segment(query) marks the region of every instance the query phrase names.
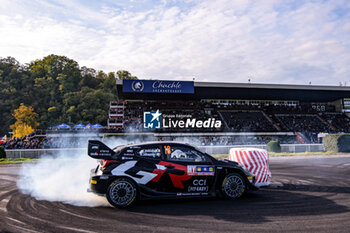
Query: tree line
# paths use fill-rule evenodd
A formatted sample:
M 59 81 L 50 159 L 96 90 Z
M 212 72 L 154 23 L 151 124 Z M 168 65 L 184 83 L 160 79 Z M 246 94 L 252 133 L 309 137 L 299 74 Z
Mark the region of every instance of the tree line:
M 83 66 L 81 68 L 77 62 L 64 56 L 50 55 L 42 59 L 36 60 L 24 65 L 19 63 L 14 57 L 0 58 L 0 135 L 10 132 L 10 125 L 14 124 L 15 120 L 14 116 L 15 112 L 21 105 L 30 106 L 37 115 L 36 120 L 39 124 L 39 128 L 44 129 L 64 122 L 81 123 L 98 123 L 105 126 L 108 118 L 109 102 L 116 99 L 117 92 L 116 79 L 137 79 L 137 77 L 133 76 L 127 71 L 123 70 L 107 73 Z

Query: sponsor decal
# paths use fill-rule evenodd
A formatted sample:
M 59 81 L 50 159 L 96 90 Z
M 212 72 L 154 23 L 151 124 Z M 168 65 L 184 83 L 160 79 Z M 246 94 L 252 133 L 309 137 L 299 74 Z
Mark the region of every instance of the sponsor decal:
M 150 149 L 144 149 L 139 152 L 139 155 L 145 157 L 151 157 L 156 158 L 161 156 L 161 153 L 159 148 L 154 148 Z
M 194 186 L 189 186 L 188 188 L 188 192 L 208 192 L 210 187 L 206 186 L 207 180 L 205 179 L 194 179 L 192 183 L 193 185 Z
M 161 127 L 165 129 L 172 128 L 221 128 L 223 122 L 214 118 L 209 118 L 205 120 L 198 120 L 190 115 L 184 115 L 180 114 L 172 115 L 162 115 L 162 113 L 158 111 L 145 111 L 143 117 L 143 125 L 145 129 L 160 129 Z
M 101 150 L 94 152 L 90 152 L 89 155 L 94 156 L 112 156 L 111 152 L 109 150 L 105 150 L 101 149 Z
M 187 166 L 187 172 L 189 175 L 198 176 L 213 176 L 215 175 L 215 171 L 214 166 L 204 166 L 200 165 L 202 166 Z
M 206 185 L 206 179 L 196 179 L 194 180 L 193 181 L 193 185 L 198 186 L 202 186 Z
M 204 192 L 206 193 L 177 193 L 177 196 L 196 196 L 200 195 L 201 196 L 206 196 L 210 194 L 208 193 Z
M 207 186 L 198 186 L 200 187 L 196 186 L 189 186 L 188 188 L 188 192 L 207 192 L 209 191 L 209 187 Z
M 111 153 L 109 152 L 103 152 L 99 151 L 101 152 L 91 152 L 90 155 L 93 156 L 111 156 Z

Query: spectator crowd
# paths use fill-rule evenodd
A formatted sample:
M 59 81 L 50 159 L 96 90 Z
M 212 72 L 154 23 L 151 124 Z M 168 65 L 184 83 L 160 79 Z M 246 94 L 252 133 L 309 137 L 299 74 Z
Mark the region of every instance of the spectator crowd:
M 276 140 L 283 144 L 308 143 L 319 143 L 318 133 L 350 133 L 350 118 L 343 113 L 337 112 L 330 106 L 324 107 L 323 111 L 319 111 L 320 109 L 309 104 L 302 104 L 293 106 L 252 104 L 225 104 L 190 101 L 150 101 L 146 102 L 141 102 L 123 103 L 122 108 L 111 110 L 110 114 L 118 115 L 114 118 L 108 120 L 111 122 L 121 123 L 122 127 L 106 127 L 95 129 L 64 129 L 52 128 L 40 133 L 29 135 L 23 138 L 15 138 L 4 141 L 1 146 L 7 149 L 35 149 L 58 148 L 67 148 L 84 147 L 86 142 L 80 140 L 81 134 L 88 133 L 109 133 L 142 132 L 153 132 L 148 129 L 144 129 L 142 124 L 144 111 L 154 111 L 158 110 L 164 115 L 179 115 L 186 116 L 190 115 L 198 120 L 205 120 L 209 118 L 213 118 L 223 121 L 222 127 L 218 129 L 186 129 L 182 128 L 162 129 L 155 130 L 156 133 L 170 133 L 179 132 L 184 133 L 201 132 L 205 133 L 228 132 L 236 133 L 247 132 L 265 132 L 266 136 L 239 136 L 235 135 L 231 136 L 202 136 L 190 137 L 190 141 L 195 141 L 197 145 L 207 145 L 211 146 L 220 145 L 236 145 L 265 144 L 271 140 Z M 267 136 L 277 132 L 293 132 L 293 135 L 283 136 Z M 159 136 L 157 140 L 185 140 L 184 138 L 168 137 Z M 56 137 L 51 135 L 58 134 L 80 134 L 75 136 Z M 183 118 L 178 117 L 179 121 Z

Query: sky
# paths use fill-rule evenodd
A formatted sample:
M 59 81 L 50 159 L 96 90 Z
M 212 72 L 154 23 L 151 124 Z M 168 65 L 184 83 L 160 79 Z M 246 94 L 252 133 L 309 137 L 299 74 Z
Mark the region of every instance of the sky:
M 328 85 L 350 84 L 350 0 L 344 0 L 261 0 L 257 1 L 241 0 L 85 0 L 33 0 L 29 1 L 11 0 L 0 0 L 0 57 L 12 56 L 23 64 L 53 54 L 66 56 L 77 61 L 79 65 L 109 72 L 120 70 L 126 70 L 141 79 L 186 80 L 247 83 L 249 78 L 252 83 L 297 84 Z

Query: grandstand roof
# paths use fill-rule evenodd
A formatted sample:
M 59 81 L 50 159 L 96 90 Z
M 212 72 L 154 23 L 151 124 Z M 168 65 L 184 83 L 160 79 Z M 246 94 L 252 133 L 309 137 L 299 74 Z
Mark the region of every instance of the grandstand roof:
M 137 99 L 160 100 L 176 100 L 180 99 L 187 100 L 214 99 L 230 99 L 253 100 L 292 100 L 304 102 L 330 102 L 345 98 L 350 98 L 350 87 L 346 86 L 307 85 L 268 84 L 248 83 L 234 83 L 212 82 L 194 82 L 194 94 L 153 93 L 127 93 L 123 92 L 122 87 L 123 83 L 122 80 L 117 80 L 118 99 L 130 100 Z
M 350 86 L 337 86 L 315 85 L 303 85 L 281 84 L 271 84 L 249 83 L 237 83 L 217 82 L 194 82 L 194 86 L 197 87 L 216 87 L 220 88 L 224 87 L 225 88 L 250 88 L 271 89 L 282 89 L 303 90 L 325 90 L 342 91 L 347 90 L 345 91 L 350 91 Z

